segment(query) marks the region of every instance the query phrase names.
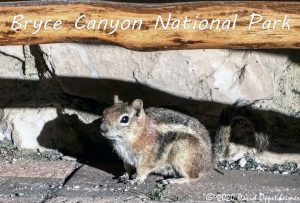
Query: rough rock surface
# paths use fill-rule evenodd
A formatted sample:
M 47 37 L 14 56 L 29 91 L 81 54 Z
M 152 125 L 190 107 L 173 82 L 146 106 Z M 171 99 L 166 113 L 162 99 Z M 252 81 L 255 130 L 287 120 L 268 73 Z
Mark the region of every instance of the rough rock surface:
M 104 107 L 112 102 L 112 95 L 119 94 L 122 99 L 129 100 L 139 97 L 143 99 L 146 106 L 166 106 L 187 112 L 195 116 L 208 127 L 212 133 L 216 128 L 219 114 L 224 105 L 233 103 L 238 100 L 244 100 L 251 103 L 252 107 L 258 109 L 270 122 L 270 133 L 272 153 L 281 153 L 280 148 L 287 156 L 292 154 L 299 153 L 299 141 L 300 91 L 300 52 L 296 50 L 274 51 L 266 50 L 260 51 L 238 50 L 189 50 L 146 52 L 137 52 L 114 46 L 105 45 L 79 44 L 66 43 L 41 45 L 0 47 L 0 140 L 6 138 L 11 139 L 17 147 L 36 149 L 45 147 L 59 150 L 69 155 L 79 154 L 92 148 L 97 151 L 100 143 L 104 142 L 98 132 L 99 116 Z M 107 149 L 107 142 L 101 149 Z M 252 151 L 248 148 L 243 151 Z M 96 152 L 91 150 L 90 154 Z
M 278 95 L 280 82 L 287 71 L 292 71 L 299 66 L 291 62 L 286 55 L 256 51 L 210 50 L 193 50 L 150 52 L 137 52 L 113 46 L 79 45 L 77 44 L 52 44 L 50 45 L 41 45 L 47 63 L 55 72 L 57 76 L 117 80 L 137 83 L 147 85 L 154 89 L 160 90 L 178 96 L 192 99 L 228 103 L 232 103 L 239 99 L 248 101 L 265 100 L 269 100 Z M 101 93 L 97 88 L 87 91 L 81 87 L 77 87 L 68 81 L 62 81 L 62 86 L 64 90 L 74 94 L 78 94 L 92 97 L 99 98 Z M 299 89 L 298 80 L 289 85 Z M 66 52 L 73 58 L 64 57 Z M 299 104 L 294 107 L 299 110 Z

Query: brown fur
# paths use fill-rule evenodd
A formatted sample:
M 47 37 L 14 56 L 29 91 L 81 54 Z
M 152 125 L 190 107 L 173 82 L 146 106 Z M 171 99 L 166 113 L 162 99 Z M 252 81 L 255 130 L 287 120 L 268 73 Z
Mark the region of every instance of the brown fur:
M 155 143 L 156 139 L 155 134 L 150 132 L 146 127 L 146 126 L 150 127 L 151 125 L 149 121 L 147 120 L 145 124 L 143 125 L 143 129 L 142 129 L 140 134 L 137 134 L 137 138 L 136 139 L 133 143 L 132 145 L 134 149 L 136 149 L 138 151 L 143 151 L 145 148 L 145 146 L 153 146 Z

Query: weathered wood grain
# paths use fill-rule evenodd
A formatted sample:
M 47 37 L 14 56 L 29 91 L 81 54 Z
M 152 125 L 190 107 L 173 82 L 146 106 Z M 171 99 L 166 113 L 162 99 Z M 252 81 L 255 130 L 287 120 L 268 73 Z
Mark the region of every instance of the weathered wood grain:
M 0 45 L 15 44 L 26 44 L 49 43 L 73 41 L 81 42 L 90 41 L 97 41 L 116 44 L 130 49 L 141 50 L 188 49 L 203 48 L 300 48 L 300 2 L 295 1 L 291 2 L 279 1 L 238 1 L 234 2 L 230 1 L 204 1 L 184 3 L 160 4 L 145 4 L 125 3 L 94 1 L 24 1 L 26 2 L 0 3 Z M 229 19 L 233 20 L 235 14 L 238 14 L 236 26 L 235 30 L 202 30 L 194 29 L 184 30 L 182 27 L 178 30 L 166 29 L 154 29 L 158 14 L 166 20 L 170 12 L 172 15 L 172 19 L 182 19 L 186 16 L 192 19 L 206 19 L 211 20 L 212 18 L 221 20 Z M 123 30 L 119 29 L 112 34 L 108 33 L 113 30 L 105 29 L 88 30 L 86 29 L 79 30 L 74 27 L 76 19 L 83 14 L 87 15 L 86 22 L 91 19 L 121 19 L 143 19 L 143 24 L 140 30 L 135 29 Z M 47 30 L 43 29 L 36 34 L 31 34 L 35 31 L 30 25 L 27 29 L 21 28 L 15 31 L 11 29 L 13 17 L 20 14 L 24 15 L 26 19 L 35 20 L 45 20 L 49 19 L 56 20 L 63 20 L 62 29 L 58 30 L 51 29 Z M 291 21 L 291 29 L 281 29 L 281 25 L 274 29 L 266 30 L 261 29 L 261 24 L 253 27 L 249 32 L 248 25 L 250 21 L 250 15 L 254 12 L 262 15 L 267 19 L 283 19 L 286 14 Z

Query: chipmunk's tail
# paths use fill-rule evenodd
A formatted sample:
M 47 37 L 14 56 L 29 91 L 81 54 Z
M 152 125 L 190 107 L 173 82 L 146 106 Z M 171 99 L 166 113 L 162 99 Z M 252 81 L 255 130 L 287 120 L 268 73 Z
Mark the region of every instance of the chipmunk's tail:
M 267 128 L 266 123 L 264 118 L 258 110 L 252 109 L 250 108 L 250 104 L 244 104 L 239 101 L 231 106 L 225 107 L 222 111 L 219 120 L 219 127 L 216 132 L 214 142 L 213 148 L 216 162 L 222 158 L 227 156 L 229 152 L 229 143 L 232 137 L 232 132 L 233 126 L 237 120 L 242 120 L 248 123 L 252 127 L 254 139 L 253 139 L 255 143 L 253 143 L 258 152 L 261 152 L 265 150 L 269 144 L 267 133 Z

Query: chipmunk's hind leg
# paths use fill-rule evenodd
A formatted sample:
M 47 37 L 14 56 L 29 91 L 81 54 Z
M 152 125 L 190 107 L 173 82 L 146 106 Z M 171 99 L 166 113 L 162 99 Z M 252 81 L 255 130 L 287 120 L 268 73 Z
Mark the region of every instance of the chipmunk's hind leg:
M 179 178 L 167 179 L 163 182 L 167 184 L 178 183 L 185 183 L 193 181 L 198 180 L 201 174 L 206 170 L 205 161 L 203 155 L 201 151 L 199 151 L 199 146 L 201 142 L 198 138 L 188 135 L 184 134 L 180 134 L 170 150 L 168 157 L 168 161 L 172 166 Z

